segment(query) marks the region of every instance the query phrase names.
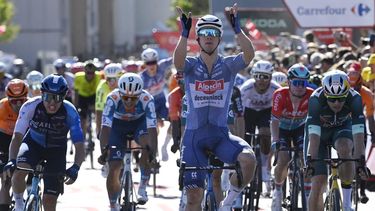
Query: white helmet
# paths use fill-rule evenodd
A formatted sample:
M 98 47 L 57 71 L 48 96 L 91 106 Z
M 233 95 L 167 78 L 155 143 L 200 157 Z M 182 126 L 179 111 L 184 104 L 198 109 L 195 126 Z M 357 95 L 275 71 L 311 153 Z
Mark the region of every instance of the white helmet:
M 1 62 L 0 63 L 0 72 L 3 73 L 5 72 L 6 68 L 6 67 L 5 63 Z
M 258 61 L 254 64 L 252 68 L 252 72 L 253 74 L 260 73 L 267 74 L 271 75 L 273 71 L 273 66 L 270 62 L 263 60 L 259 60 L 261 61 Z
M 277 72 L 272 73 L 272 80 L 273 80 L 279 84 L 279 85 L 284 86 L 286 85 L 287 81 L 287 75 L 285 73 L 277 71 Z
M 118 63 L 112 63 L 107 65 L 106 65 L 104 69 L 104 74 L 106 78 L 115 78 L 119 77 L 121 72 L 122 72 L 123 68 L 122 70 L 122 65 Z
M 143 81 L 141 77 L 137 74 L 133 73 L 126 73 L 120 77 L 118 81 L 118 84 L 119 90 L 121 94 L 130 95 L 138 95 L 142 93 L 143 87 Z
M 146 49 L 142 52 L 141 57 L 144 62 L 149 62 L 158 61 L 158 52 L 155 50 L 151 48 L 148 48 Z
M 327 73 L 322 80 L 322 86 L 324 90 L 325 95 L 333 97 L 337 97 L 346 96 L 349 91 L 350 87 L 349 79 L 346 73 L 340 70 L 332 70 L 328 72 Z
M 34 70 L 30 72 L 29 72 L 26 77 L 27 82 L 30 86 L 35 85 L 41 84 L 42 80 L 43 80 L 44 76 L 43 74 L 35 70 Z
M 207 27 L 210 28 L 210 27 L 218 29 L 220 32 L 221 37 L 223 34 L 223 24 L 221 20 L 217 17 L 213 15 L 206 15 L 200 18 L 199 19 L 196 24 L 196 34 L 198 37 L 198 31 L 203 28 Z

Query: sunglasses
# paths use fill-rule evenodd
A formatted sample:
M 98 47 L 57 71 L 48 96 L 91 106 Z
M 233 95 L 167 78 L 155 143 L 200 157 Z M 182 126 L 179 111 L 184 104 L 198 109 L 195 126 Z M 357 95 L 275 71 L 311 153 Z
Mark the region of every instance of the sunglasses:
M 27 101 L 27 98 L 10 98 L 9 100 L 9 104 L 10 103 L 14 105 L 17 105 L 22 104 Z
M 121 99 L 125 101 L 137 101 L 139 98 L 139 96 L 133 96 L 121 95 Z
M 148 61 L 150 62 L 145 62 L 146 65 L 156 65 L 157 63 L 157 61 Z
M 55 95 L 57 94 L 47 93 L 46 92 L 42 94 L 42 100 L 49 103 L 53 101 L 57 103 L 62 102 L 64 100 L 64 96 L 62 95 Z
M 256 80 L 270 80 L 271 79 L 271 75 L 263 74 L 255 74 L 254 77 Z
M 333 103 L 335 103 L 337 100 L 340 104 L 341 103 L 346 101 L 346 96 L 338 97 L 328 97 L 327 95 L 327 101 Z
M 306 87 L 308 83 L 307 80 L 301 80 L 295 79 L 290 81 L 293 86 L 298 87 Z
M 207 37 L 219 37 L 221 36 L 221 32 L 217 29 L 211 28 L 204 28 L 200 30 L 197 33 L 198 36 Z

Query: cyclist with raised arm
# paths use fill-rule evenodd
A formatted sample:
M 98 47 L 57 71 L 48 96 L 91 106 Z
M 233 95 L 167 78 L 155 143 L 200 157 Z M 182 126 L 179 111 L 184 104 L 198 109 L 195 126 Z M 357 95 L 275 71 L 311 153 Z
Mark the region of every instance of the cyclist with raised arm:
M 53 65 L 55 68 L 57 74 L 63 76 L 67 82 L 68 86 L 68 90 L 65 99 L 71 102 L 73 102 L 72 99 L 74 96 L 74 85 L 75 75 L 72 73 L 68 71 L 68 68 L 66 62 L 62 59 L 59 58 L 54 61 Z
M 145 66 L 145 70 L 140 74 L 144 83 L 144 89 L 148 91 L 154 98 L 155 110 L 157 117 L 159 127 L 164 126 L 163 121 L 167 120 L 168 114 L 168 109 L 166 103 L 166 97 L 164 93 L 165 86 L 168 81 L 166 78 L 168 74 L 173 63 L 172 57 L 167 58 L 159 61 L 159 56 L 157 51 L 151 48 L 147 48 L 142 52 L 141 57 L 144 62 Z M 168 160 L 168 153 L 166 148 L 167 144 L 171 138 L 170 132 L 172 130 L 168 129 L 167 136 L 163 145 L 161 153 L 163 162 Z
M 271 124 L 272 144 L 273 149 L 277 148 L 281 149 L 285 147 L 291 147 L 293 141 L 293 146 L 300 148 L 302 154 L 303 149 L 304 125 L 306 120 L 308 105 L 308 101 L 313 91 L 313 89 L 306 87 L 310 76 L 309 70 L 303 64 L 295 64 L 288 69 L 287 76 L 288 80 L 287 82 L 288 86 L 276 90 L 273 95 Z M 275 169 L 275 190 L 273 194 L 272 207 L 272 211 L 282 211 L 281 204 L 283 196 L 282 189 L 283 184 L 287 176 L 287 169 L 290 158 L 288 151 L 279 151 L 277 157 L 278 155 L 277 163 Z
M 26 80 L 29 87 L 29 97 L 41 96 L 41 83 L 44 77 L 45 76 L 41 73 L 35 70 L 29 72 L 26 77 Z
M 84 72 L 77 72 L 75 75 L 74 88 L 75 92 L 75 96 L 73 99 L 73 103 L 78 110 L 80 116 L 81 122 L 81 126 L 84 134 L 86 134 L 88 124 L 91 124 L 91 122 L 88 122 L 88 116 L 93 112 L 94 112 L 96 93 L 97 88 L 101 80 L 101 77 L 95 62 L 91 60 L 85 62 Z M 95 147 L 87 145 L 88 149 L 92 149 Z M 95 142 L 89 142 L 86 144 L 92 144 Z
M 27 84 L 23 81 L 19 79 L 13 79 L 7 84 L 6 91 L 6 95 L 7 97 L 0 100 L 0 152 L 3 153 L 0 158 L 1 163 L 7 163 L 8 159 L 9 147 L 11 142 L 12 136 L 20 108 L 27 99 L 28 89 Z M 5 180 L 1 177 L 0 202 L 0 210 L 8 211 L 10 207 L 11 202 L 11 198 L 9 194 L 11 184 L 10 180 Z
M 118 79 L 118 88 L 114 89 L 108 96 L 103 112 L 102 121 L 102 127 L 100 135 L 101 146 L 103 150 L 102 157 L 106 154 L 109 146 L 109 173 L 107 179 L 107 189 L 111 210 L 119 210 L 118 198 L 120 191 L 120 179 L 121 168 L 123 164 L 124 149 L 127 145 L 125 137 L 128 135 L 133 135 L 136 142 L 144 148 L 140 160 L 141 178 L 138 190 L 138 202 L 142 204 L 146 203 L 148 199 L 146 187 L 149 180 L 151 171 L 150 166 L 150 161 L 155 155 L 157 139 L 157 133 L 156 128 L 157 124 L 153 96 L 143 89 L 143 81 L 139 75 L 134 73 L 126 73 Z
M 44 183 L 43 206 L 45 211 L 52 211 L 56 209 L 57 198 L 62 191 L 61 187 L 62 181 L 58 175 L 66 175 L 65 184 L 73 184 L 77 178 L 80 166 L 84 159 L 83 135 L 80 126 L 80 122 L 78 113 L 73 105 L 69 101 L 63 100 L 68 89 L 66 80 L 61 76 L 53 74 L 46 77 L 42 83 L 42 96 L 33 98 L 24 103 L 19 113 L 9 150 L 9 160 L 4 168 L 3 177 L 9 179 L 16 165 L 25 168 L 34 168 L 40 161 L 44 160 L 48 161 L 45 168 Z M 12 179 L 12 183 L 13 195 L 15 199 L 15 211 L 23 210 L 24 204 L 25 177 L 27 172 L 20 170 L 15 170 Z M 73 165 L 66 170 L 67 134 L 69 130 L 75 147 L 75 156 Z
M 362 99 L 358 92 L 351 88 L 346 74 L 339 70 L 330 70 L 324 77 L 322 81 L 322 87 L 315 90 L 309 100 L 305 136 L 305 148 L 304 152 L 311 156 L 311 159 L 323 159 L 328 157 L 327 144 L 331 144 L 336 149 L 339 158 L 349 159 L 353 158 L 358 159 L 365 155 L 364 138 L 364 129 L 365 121 L 362 106 Z M 312 211 L 319 210 L 323 210 L 323 194 L 326 188 L 327 180 L 327 169 L 326 164 L 322 161 L 306 165 L 313 167 L 314 171 L 311 180 L 312 182 L 311 191 L 308 202 L 308 210 Z M 339 168 L 339 173 L 343 196 L 343 210 L 347 211 L 351 210 L 351 186 L 355 173 L 354 162 L 344 162 Z M 360 166 L 362 170 L 360 173 L 364 178 L 364 166 Z
M 270 150 L 271 145 L 270 126 L 272 103 L 272 95 L 280 86 L 278 83 L 272 80 L 272 73 L 274 68 L 270 62 L 262 60 L 256 62 L 252 68 L 252 72 L 253 78 L 246 81 L 241 87 L 242 102 L 244 109 L 245 131 L 247 133 L 254 134 L 257 127 L 258 129 L 258 135 L 261 152 L 262 172 L 262 179 L 266 184 L 266 190 L 265 195 L 269 197 L 271 196 L 271 179 Z M 251 145 L 251 136 L 245 136 L 245 140 Z
M 205 150 L 210 150 L 222 161 L 228 163 L 234 163 L 239 161 L 243 176 L 241 185 L 239 183 L 236 173 L 232 175 L 230 189 L 228 194 L 225 199 L 221 202 L 219 210 L 231 210 L 232 203 L 241 192 L 244 187 L 249 183 L 253 176 L 256 164 L 255 156 L 251 148 L 244 140 L 229 133 L 227 122 L 227 118 L 230 99 L 235 77 L 237 73 L 248 65 L 254 56 L 254 49 L 251 41 L 242 31 L 239 24 L 239 19 L 237 16 L 237 3 L 230 8 L 231 22 L 238 42 L 243 52 L 236 55 L 225 57 L 220 56 L 217 49 L 223 33 L 223 28 L 222 21 L 214 15 L 206 15 L 200 18 L 196 24 L 196 30 L 197 40 L 201 51 L 199 55 L 195 57 L 187 57 L 187 40 L 191 26 L 191 12 L 187 16 L 180 7 L 176 9 L 181 18 L 182 34 L 174 52 L 174 64 L 178 71 L 179 78 L 183 74 L 185 85 L 185 92 L 189 111 L 187 115 L 185 131 L 182 142 L 182 161 L 186 163 L 186 166 L 203 166 L 209 161 Z M 201 202 L 203 198 L 204 189 L 205 173 L 197 171 L 190 172 L 184 172 L 184 186 L 187 191 L 187 205 L 186 210 L 201 210 Z

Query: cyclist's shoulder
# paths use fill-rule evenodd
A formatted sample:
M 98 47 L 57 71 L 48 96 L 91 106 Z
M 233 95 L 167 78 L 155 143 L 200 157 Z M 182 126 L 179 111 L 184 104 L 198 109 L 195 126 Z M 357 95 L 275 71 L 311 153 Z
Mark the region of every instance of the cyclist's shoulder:
M 255 81 L 255 79 L 251 78 L 249 79 L 247 79 L 240 87 L 241 92 L 245 90 L 251 89 L 256 87 L 254 87 Z
M 313 91 L 311 95 L 311 98 L 320 98 L 324 96 L 324 91 L 322 87 L 320 87 L 314 90 Z
M 364 97 L 373 97 L 374 94 L 373 93 L 369 88 L 365 86 L 361 86 L 360 93 L 361 96 Z
M 84 79 L 85 75 L 85 72 L 81 71 L 82 72 L 78 72 L 74 74 L 75 78 L 75 80 L 80 80 Z
M 99 85 L 98 83 L 97 90 L 101 91 L 99 90 L 104 89 L 105 89 L 109 88 L 108 84 L 107 84 L 105 79 L 101 79 L 103 80 L 100 80 Z
M 142 90 L 142 92 L 139 97 L 140 101 L 144 103 L 146 103 L 152 100 L 154 100 L 154 97 L 146 90 Z
M 281 88 L 281 86 L 275 81 L 271 80 L 270 84 L 269 89 L 278 90 L 276 89 Z
M 76 114 L 77 112 L 76 108 L 70 101 L 66 100 L 64 100 L 63 103 L 64 106 L 67 111 L 67 115 L 71 116 Z

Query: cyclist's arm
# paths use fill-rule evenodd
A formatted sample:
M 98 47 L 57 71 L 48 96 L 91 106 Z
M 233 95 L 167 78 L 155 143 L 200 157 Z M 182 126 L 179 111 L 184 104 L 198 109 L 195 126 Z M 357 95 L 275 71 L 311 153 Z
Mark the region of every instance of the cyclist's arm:
M 252 43 L 250 39 L 245 35 L 243 31 L 240 32 L 242 33 L 237 34 L 237 41 L 239 45 L 240 46 L 243 53 L 243 59 L 245 64 L 248 65 L 254 57 L 255 53 L 254 52 L 254 48 Z
M 365 155 L 364 137 L 365 125 L 365 120 L 363 112 L 362 101 L 362 99 L 358 93 L 353 96 L 353 99 L 350 105 L 352 109 L 351 113 L 352 119 L 352 129 L 354 148 L 354 158 L 359 158 L 363 155 Z
M 20 146 L 22 142 L 23 136 L 23 134 L 16 132 L 14 132 L 12 138 L 9 148 L 9 160 L 12 160 L 17 158 L 17 156 Z
M 64 105 L 67 111 L 67 123 L 69 126 L 72 142 L 74 144 L 75 150 L 75 154 L 74 163 L 80 166 L 84 160 L 85 159 L 84 142 L 84 137 L 81 126 L 80 121 L 79 115 L 77 111 L 73 105 L 69 102 L 64 102 Z
M 308 145 L 307 154 L 311 155 L 311 158 L 316 159 L 318 155 L 320 142 L 321 133 L 320 114 L 320 107 L 319 102 L 317 97 L 311 97 L 309 100 L 308 109 L 308 113 L 306 122 L 307 128 L 308 136 L 309 140 L 308 141 Z
M 112 96 L 110 93 L 107 98 L 105 106 L 102 114 L 102 118 L 101 123 L 102 123 L 102 127 L 100 131 L 100 145 L 102 150 L 108 145 L 109 135 L 111 130 L 114 112 L 115 112 L 116 103 L 112 97 Z
M 274 92 L 272 102 L 271 121 L 270 128 L 271 126 L 271 131 L 272 141 L 274 142 L 279 141 L 279 130 L 280 122 L 279 118 L 281 117 L 284 106 L 284 102 L 282 93 L 283 92 L 279 91 L 283 89 L 279 89 Z
M 173 54 L 173 62 L 177 70 L 178 71 L 184 70 L 183 69 L 185 65 L 185 59 L 187 55 L 187 38 L 182 36 L 180 36 L 180 38 L 177 44 Z
M 157 124 L 155 108 L 154 100 L 152 96 L 151 95 L 146 99 L 148 100 L 143 102 L 145 106 L 144 109 L 145 109 L 146 117 L 146 121 L 148 133 L 148 139 L 149 143 L 148 143 L 151 148 L 153 156 L 155 156 L 155 154 L 157 150 Z M 141 99 L 144 100 L 145 98 Z
M 107 146 L 109 142 L 109 136 L 111 131 L 111 127 L 105 126 L 103 125 L 101 129 L 100 135 L 99 140 L 100 138 L 100 143 L 101 151 L 103 154 L 103 151 Z
M 271 130 L 272 142 L 276 142 L 279 141 L 279 128 L 280 122 L 278 118 L 272 117 L 271 120 Z

